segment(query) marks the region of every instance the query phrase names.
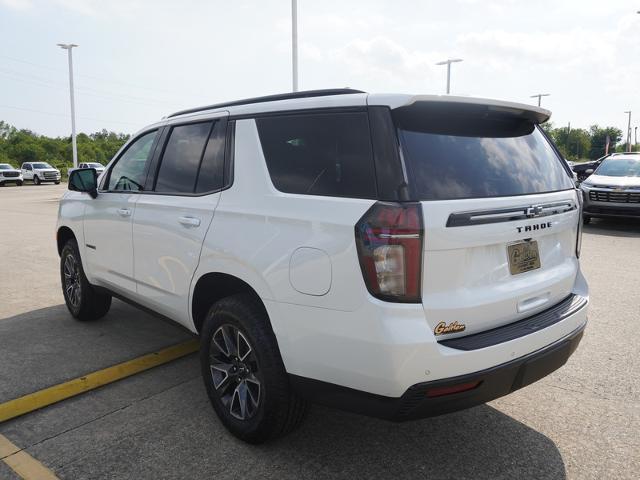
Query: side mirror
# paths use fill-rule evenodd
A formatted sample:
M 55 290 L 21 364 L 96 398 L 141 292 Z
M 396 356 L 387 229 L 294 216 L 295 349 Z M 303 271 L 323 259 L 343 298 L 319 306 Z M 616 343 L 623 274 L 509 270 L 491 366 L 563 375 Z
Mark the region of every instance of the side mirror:
M 88 193 L 92 198 L 96 198 L 98 194 L 97 191 L 97 174 L 95 169 L 91 168 L 80 168 L 72 171 L 69 177 L 68 190 Z
M 585 174 L 591 175 L 594 171 L 594 169 L 587 169 L 586 171 L 585 169 Z

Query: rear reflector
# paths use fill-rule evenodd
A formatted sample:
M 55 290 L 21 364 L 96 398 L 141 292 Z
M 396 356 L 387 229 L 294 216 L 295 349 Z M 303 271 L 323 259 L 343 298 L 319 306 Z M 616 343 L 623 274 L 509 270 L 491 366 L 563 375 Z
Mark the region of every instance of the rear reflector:
M 476 381 L 449 386 L 439 387 L 433 388 L 427 391 L 426 396 L 430 398 L 438 397 L 453 394 L 462 392 L 474 389 L 480 385 L 481 381 Z

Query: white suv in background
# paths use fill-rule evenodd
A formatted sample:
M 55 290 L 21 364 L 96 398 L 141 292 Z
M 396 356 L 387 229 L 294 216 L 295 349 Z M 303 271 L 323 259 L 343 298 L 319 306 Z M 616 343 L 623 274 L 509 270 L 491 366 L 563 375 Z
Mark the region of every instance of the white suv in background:
M 10 183 L 14 183 L 18 186 L 22 186 L 23 182 L 23 178 L 20 170 L 16 169 L 11 165 L 7 163 L 0 163 L 0 187 Z
M 395 421 L 427 417 L 481 404 L 530 384 L 562 366 L 577 347 L 587 320 L 588 288 L 580 269 L 581 197 L 574 187 L 570 170 L 538 124 L 549 119 L 549 111 L 527 105 L 492 100 L 450 96 L 378 95 L 344 89 L 303 92 L 251 99 L 178 112 L 140 131 L 119 151 L 97 183 L 94 169 L 74 171 L 59 208 L 57 239 L 64 296 L 71 315 L 83 321 L 105 316 L 113 296 L 143 306 L 200 334 L 202 376 L 212 404 L 223 424 L 241 440 L 257 443 L 282 435 L 300 423 L 307 400 Z
M 21 170 L 24 180 L 32 181 L 35 185 L 39 185 L 44 182 L 54 182 L 55 184 L 59 184 L 61 180 L 61 175 L 59 170 L 44 162 L 26 162 L 21 165 Z

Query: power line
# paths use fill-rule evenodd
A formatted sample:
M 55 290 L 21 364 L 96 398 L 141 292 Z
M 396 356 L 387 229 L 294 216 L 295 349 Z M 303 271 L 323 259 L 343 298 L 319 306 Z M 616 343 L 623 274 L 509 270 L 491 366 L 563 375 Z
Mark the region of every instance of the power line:
M 177 102 L 166 102 L 168 101 L 147 97 L 143 97 L 124 94 L 115 94 L 110 91 L 108 91 L 80 85 L 76 87 L 77 89 L 91 91 L 108 95 L 114 97 L 118 97 L 154 103 L 160 103 L 174 107 L 177 105 Z M 0 71 L 5 72 L 6 74 L 25 78 L 43 83 L 56 85 L 58 84 L 62 86 L 66 89 L 66 85 L 65 83 L 34 75 L 6 68 L 0 67 Z
M 175 109 L 179 106 L 177 103 L 146 101 L 143 97 L 124 96 L 108 93 L 103 94 L 104 91 L 94 89 L 87 87 L 79 86 L 75 88 L 82 91 L 84 95 L 109 100 L 114 100 L 127 103 L 158 108 L 163 108 L 168 105 Z M 67 90 L 62 86 L 58 86 L 59 82 L 51 81 L 32 75 L 27 75 L 6 69 L 0 68 L 0 75 L 4 75 L 10 80 L 22 83 L 26 82 L 37 86 L 60 90 Z M 92 91 L 100 93 L 88 93 Z M 163 103 L 164 106 L 158 104 Z
M 0 104 L 0 108 L 4 108 L 18 110 L 27 111 L 46 115 L 70 118 L 70 114 L 64 114 L 60 113 L 50 112 L 24 107 L 20 107 Z M 100 118 L 78 116 L 78 118 L 83 118 L 81 119 L 101 122 L 123 124 L 137 126 L 139 127 L 139 124 L 134 123 L 130 122 L 125 122 L 113 120 L 99 119 Z
M 76 74 L 78 76 L 100 81 L 98 82 L 118 84 L 137 89 L 142 89 L 146 91 L 154 91 L 165 94 L 175 95 L 175 92 L 170 92 L 165 90 L 161 90 L 140 85 L 132 84 L 128 82 L 124 82 L 119 80 L 107 79 L 103 76 L 97 76 L 82 74 Z M 62 68 L 45 65 L 11 57 L 4 55 L 0 55 L 0 58 L 24 64 L 46 69 L 48 70 L 60 72 L 65 71 Z

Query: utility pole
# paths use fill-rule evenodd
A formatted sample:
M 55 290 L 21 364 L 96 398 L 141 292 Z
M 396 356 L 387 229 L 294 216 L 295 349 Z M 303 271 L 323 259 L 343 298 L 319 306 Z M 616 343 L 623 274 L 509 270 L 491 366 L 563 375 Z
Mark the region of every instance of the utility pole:
M 529 98 L 538 98 L 538 107 L 542 106 L 541 105 L 541 98 L 543 97 L 550 96 L 550 94 L 548 93 L 542 93 L 534 95 L 533 95 Z
M 447 60 L 436 63 L 436 65 L 447 65 L 447 74 L 446 93 L 450 95 L 450 86 L 451 68 L 451 64 L 454 63 L 461 62 L 464 60 L 459 58 L 455 58 L 453 59 L 447 59 Z
M 292 0 L 292 68 L 292 86 L 293 92 L 298 92 L 298 48 L 297 15 L 297 0 Z
M 73 163 L 73 167 L 77 168 L 78 164 L 76 136 L 75 113 L 74 91 L 73 76 L 72 48 L 79 46 L 75 44 L 56 44 L 63 49 L 67 50 L 68 56 L 69 80 L 71 113 L 72 135 L 72 145 Z
M 637 125 L 634 129 L 634 145 L 637 147 L 638 142 L 637 137 L 637 129 L 638 129 Z
M 625 111 L 624 113 L 628 114 L 628 122 L 627 141 L 627 152 L 631 152 L 631 111 Z

